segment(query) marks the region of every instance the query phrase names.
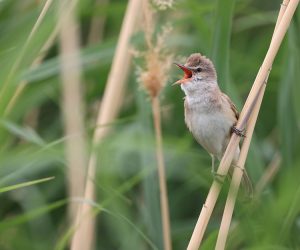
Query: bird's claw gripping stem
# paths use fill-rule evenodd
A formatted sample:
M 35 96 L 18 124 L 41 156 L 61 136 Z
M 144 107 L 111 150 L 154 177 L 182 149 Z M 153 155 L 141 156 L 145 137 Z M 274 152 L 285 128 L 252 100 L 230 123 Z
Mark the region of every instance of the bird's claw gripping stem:
M 237 128 L 236 128 L 234 125 L 231 129 L 232 132 L 241 137 L 245 137 L 244 132 L 243 134 L 244 130 L 241 130 Z
M 212 174 L 215 181 L 216 180 L 218 183 L 223 184 L 224 182 L 224 178 L 225 180 L 226 175 L 218 174 L 217 172 L 213 171 L 212 170 Z

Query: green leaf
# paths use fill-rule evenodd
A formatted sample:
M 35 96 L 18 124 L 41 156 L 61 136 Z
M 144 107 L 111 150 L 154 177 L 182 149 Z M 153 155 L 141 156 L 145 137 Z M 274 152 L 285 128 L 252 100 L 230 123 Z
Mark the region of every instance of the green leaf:
M 54 179 L 56 177 L 49 177 L 45 178 L 32 181 L 25 182 L 18 184 L 5 187 L 0 188 L 0 193 L 2 193 L 10 191 L 24 187 L 30 186 L 33 185 L 44 182 Z
M 36 133 L 36 131 L 29 127 L 22 127 L 17 125 L 12 122 L 6 120 L 2 120 L 1 119 L 0 124 L 4 127 L 10 132 L 16 136 L 28 142 L 29 142 L 42 146 L 46 145 L 45 144 L 44 140 Z
M 212 55 L 212 59 L 218 73 L 219 84 L 225 91 L 228 90 L 229 80 L 229 65 L 230 43 L 232 25 L 232 21 L 234 14 L 234 8 L 236 0 L 217 0 L 217 9 L 215 15 L 215 22 L 213 40 Z
M 41 216 L 46 213 L 48 213 L 53 210 L 58 208 L 66 204 L 67 201 L 66 200 L 62 200 L 52 203 L 52 204 L 41 207 L 27 213 L 4 220 L 0 223 L 0 230 L 2 230 L 22 224 L 35 219 L 40 216 Z

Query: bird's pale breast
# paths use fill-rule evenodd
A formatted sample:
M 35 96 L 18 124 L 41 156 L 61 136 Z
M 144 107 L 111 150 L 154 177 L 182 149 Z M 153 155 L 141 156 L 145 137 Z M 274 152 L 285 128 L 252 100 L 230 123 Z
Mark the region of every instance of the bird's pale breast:
M 185 104 L 185 120 L 188 127 L 199 144 L 201 144 L 209 153 L 214 155 L 219 158 L 221 158 L 227 145 L 230 134 L 231 127 L 234 125 L 234 122 L 225 115 L 218 107 L 214 107 L 210 105 L 209 110 L 205 102 L 194 102 L 190 100 L 186 99 Z

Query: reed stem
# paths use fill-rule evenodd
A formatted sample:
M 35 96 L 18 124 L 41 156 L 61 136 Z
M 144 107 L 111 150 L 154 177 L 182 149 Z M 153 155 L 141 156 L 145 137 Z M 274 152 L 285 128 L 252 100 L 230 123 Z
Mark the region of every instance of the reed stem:
M 219 233 L 216 245 L 216 249 L 225 249 L 226 240 L 228 235 L 231 220 L 236 199 L 242 176 L 244 172 L 244 166 L 248 152 L 252 137 L 256 120 L 258 115 L 260 106 L 262 101 L 265 88 L 265 86 L 261 91 L 253 112 L 249 119 L 249 124 L 248 124 L 245 136 L 238 161 L 237 166 L 234 170 L 232 180 L 230 186 L 228 195 L 222 219 Z
M 171 244 L 170 225 L 170 221 L 168 201 L 167 186 L 166 184 L 165 169 L 162 145 L 161 119 L 160 110 L 160 105 L 159 98 L 160 97 L 156 96 L 152 98 L 152 107 L 154 126 L 155 130 L 156 146 L 156 153 L 158 172 L 159 183 L 160 193 L 160 202 L 161 210 L 162 224 L 164 244 L 164 250 L 171 250 L 172 248 Z
M 265 84 L 264 83 L 267 78 L 275 57 L 278 51 L 285 34 L 287 30 L 292 17 L 299 2 L 299 0 L 295 0 L 290 2 L 286 10 L 278 27 L 277 31 L 274 35 L 262 65 L 254 82 L 248 97 L 244 106 L 237 124 L 238 130 L 243 130 L 248 122 L 250 116 L 259 98 L 261 91 Z M 187 250 L 193 250 L 198 249 L 202 241 L 204 233 L 221 189 L 221 184 L 216 181 L 214 181 L 209 192 L 205 203 L 203 206 L 191 238 Z M 232 161 L 236 149 L 240 140 L 240 138 L 235 134 L 233 134 L 222 159 L 217 173 L 221 176 L 226 176 Z
M 106 20 L 106 16 L 104 15 L 100 16 L 94 16 L 91 21 L 90 29 L 88 37 L 88 43 L 91 44 L 95 44 L 101 41 L 102 41 L 105 24 Z M 107 5 L 108 5 L 108 0 L 96 0 L 95 3 L 96 10 L 98 6 L 102 6 L 103 7 Z
M 263 98 L 266 86 L 267 78 L 261 90 L 257 101 L 255 104 L 253 112 L 251 114 L 247 125 L 246 136 L 242 146 L 240 155 L 237 164 L 238 168 L 235 167 L 228 195 L 226 202 L 224 211 L 218 236 L 216 245 L 216 249 L 225 249 L 226 242 L 228 235 L 233 212 L 238 190 L 243 174 L 244 167 L 250 145 L 253 134 L 254 129 L 257 119 Z M 274 39 L 277 28 L 281 21 L 282 17 L 289 2 L 289 1 L 284 0 L 279 13 L 275 27 L 274 32 L 272 39 Z M 269 75 L 268 73 L 267 79 Z
M 131 57 L 130 48 L 130 39 L 135 30 L 136 24 L 140 15 L 141 4 L 141 0 L 130 0 L 128 3 L 121 30 L 116 50 L 102 100 L 101 106 L 98 113 L 96 130 L 95 128 L 93 139 L 93 149 L 88 162 L 88 170 L 84 195 L 84 200 L 91 201 L 95 200 L 95 190 L 94 181 L 96 176 L 97 154 L 95 148 L 108 133 L 110 129 L 108 125 L 104 127 L 100 125 L 112 123 L 116 117 L 121 107 L 121 106 L 125 84 L 129 73 Z M 71 250 L 91 250 L 93 246 L 95 231 L 95 219 L 93 215 L 92 207 L 88 202 L 84 202 L 81 206 L 77 217 L 78 227 L 73 237 L 71 245 Z
M 69 197 L 82 197 L 84 189 L 86 170 L 86 145 L 84 125 L 84 118 L 81 81 L 80 46 L 78 28 L 75 17 L 75 5 L 69 0 L 60 1 L 60 14 L 61 26 L 59 32 L 60 43 L 61 65 L 62 92 L 62 100 L 63 114 L 66 138 L 66 155 L 68 166 L 68 178 L 67 176 Z M 76 220 L 76 216 L 78 211 L 79 205 L 75 203 L 70 203 L 69 208 L 69 215 L 73 226 Z

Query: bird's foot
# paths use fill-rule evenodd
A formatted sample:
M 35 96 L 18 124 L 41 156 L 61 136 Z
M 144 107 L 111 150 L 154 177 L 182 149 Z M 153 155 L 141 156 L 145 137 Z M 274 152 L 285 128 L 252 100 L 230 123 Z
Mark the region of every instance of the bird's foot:
M 238 169 L 244 173 L 245 171 L 245 169 L 237 165 L 232 165 L 233 167 Z
M 241 130 L 237 128 L 234 126 L 231 128 L 232 133 L 234 133 L 239 136 L 241 137 L 245 137 L 244 131 L 246 130 Z
M 211 172 L 215 181 L 216 181 L 220 184 L 223 184 L 224 182 L 224 178 L 225 180 L 226 175 L 219 174 L 215 171 L 212 170 Z

